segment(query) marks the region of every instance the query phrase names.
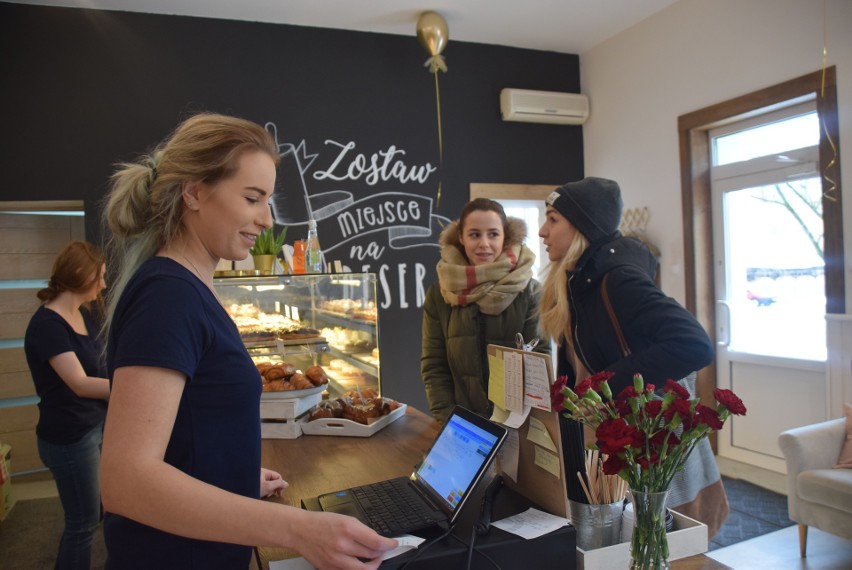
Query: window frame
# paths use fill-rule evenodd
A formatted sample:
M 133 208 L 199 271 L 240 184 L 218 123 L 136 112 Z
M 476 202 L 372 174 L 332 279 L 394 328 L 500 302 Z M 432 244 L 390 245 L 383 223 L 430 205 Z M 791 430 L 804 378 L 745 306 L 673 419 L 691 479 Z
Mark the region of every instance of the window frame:
M 712 143 L 709 130 L 727 123 L 742 119 L 773 106 L 788 106 L 793 100 L 813 98 L 820 118 L 819 165 L 823 189 L 823 207 L 827 314 L 842 314 L 846 311 L 840 149 L 835 66 L 830 66 L 815 72 L 681 116 L 678 120 L 680 154 L 685 266 L 686 307 L 694 313 L 711 335 L 715 337 L 715 297 L 710 184 Z

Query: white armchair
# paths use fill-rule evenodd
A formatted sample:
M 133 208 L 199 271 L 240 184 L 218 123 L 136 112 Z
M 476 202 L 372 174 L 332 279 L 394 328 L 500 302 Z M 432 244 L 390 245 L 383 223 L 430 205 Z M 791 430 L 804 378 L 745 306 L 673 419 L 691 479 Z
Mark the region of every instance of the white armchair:
M 798 523 L 801 556 L 806 557 L 808 525 L 826 532 L 852 540 L 852 469 L 834 468 L 846 438 L 846 422 L 845 417 L 786 431 L 779 436 L 779 444 L 786 461 L 789 518 Z

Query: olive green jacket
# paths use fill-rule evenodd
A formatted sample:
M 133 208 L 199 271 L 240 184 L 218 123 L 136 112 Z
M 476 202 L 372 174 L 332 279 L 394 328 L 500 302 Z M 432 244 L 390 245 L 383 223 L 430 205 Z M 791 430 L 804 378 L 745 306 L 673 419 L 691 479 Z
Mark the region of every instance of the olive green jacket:
M 492 406 L 488 399 L 488 370 L 486 345 L 493 344 L 515 348 L 515 334 L 521 332 L 526 342 L 538 336 L 538 300 L 540 284 L 531 278 L 526 286 L 503 312 L 497 315 L 482 314 L 477 303 L 460 306 L 449 305 L 444 299 L 438 283 L 433 284 L 427 293 L 423 308 L 421 372 L 430 409 L 435 418 L 443 424 L 456 403 L 480 415 L 491 416 Z M 536 352 L 550 353 L 550 340 L 539 342 Z M 515 242 L 514 236 L 507 234 L 507 243 Z
M 493 407 L 488 398 L 488 368 L 486 350 L 487 343 L 515 348 L 515 334 L 520 331 L 527 341 L 538 336 L 537 319 L 539 283 L 531 279 L 525 290 L 517 296 L 511 305 L 499 315 L 487 315 L 480 313 L 478 305 L 451 306 L 444 301 L 437 284 L 433 285 L 427 293 L 424 308 L 421 371 L 431 412 L 437 420 L 443 424 L 453 407 L 458 404 L 484 416 L 490 416 Z M 550 353 L 550 342 L 540 342 L 536 352 Z

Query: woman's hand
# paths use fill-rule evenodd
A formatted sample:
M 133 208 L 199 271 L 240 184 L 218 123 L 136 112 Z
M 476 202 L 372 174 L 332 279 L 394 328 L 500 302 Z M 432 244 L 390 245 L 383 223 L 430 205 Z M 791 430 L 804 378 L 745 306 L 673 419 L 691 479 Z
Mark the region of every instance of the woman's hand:
M 395 539 L 383 537 L 353 517 L 327 512 L 303 512 L 307 516 L 299 532 L 304 537 L 293 546 L 305 559 L 317 568 L 324 570 L 330 569 L 341 570 L 374 570 L 382 563 L 381 555 L 399 545 Z
M 264 498 L 272 496 L 280 497 L 283 490 L 289 486 L 289 483 L 283 479 L 281 475 L 277 472 L 261 467 L 260 472 L 260 494 L 261 498 Z

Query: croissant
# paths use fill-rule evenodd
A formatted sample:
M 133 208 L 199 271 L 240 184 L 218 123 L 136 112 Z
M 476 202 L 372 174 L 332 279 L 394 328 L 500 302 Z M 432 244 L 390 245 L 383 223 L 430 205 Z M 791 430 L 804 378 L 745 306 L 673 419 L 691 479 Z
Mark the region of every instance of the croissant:
M 305 371 L 305 375 L 311 383 L 315 386 L 319 386 L 328 382 L 328 378 L 324 370 L 321 366 L 315 365 L 310 367 Z
M 289 381 L 294 389 L 304 389 L 311 388 L 314 386 L 310 380 L 303 374 L 297 372 L 290 377 Z
M 280 380 L 273 380 L 269 382 L 263 386 L 263 391 L 282 391 L 287 389 L 288 384 L 286 381 L 278 379 Z
M 264 374 L 264 376 L 268 381 L 272 381 L 284 379 L 286 376 L 284 367 L 280 365 L 273 365 L 268 368 Z

